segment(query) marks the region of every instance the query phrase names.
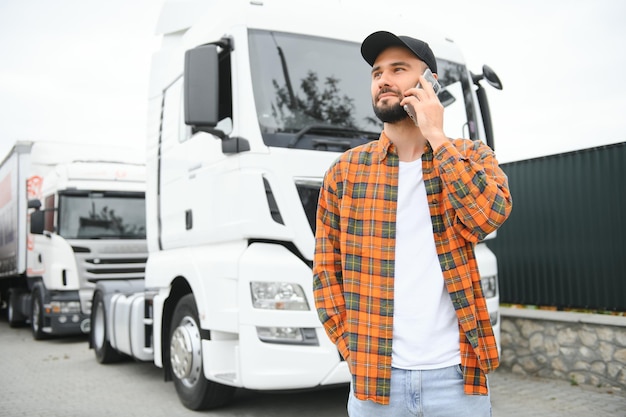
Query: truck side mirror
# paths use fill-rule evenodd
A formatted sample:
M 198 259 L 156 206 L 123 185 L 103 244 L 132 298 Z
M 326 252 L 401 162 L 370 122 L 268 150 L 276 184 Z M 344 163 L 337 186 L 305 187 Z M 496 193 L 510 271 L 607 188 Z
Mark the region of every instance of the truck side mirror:
M 29 200 L 28 201 L 28 208 L 31 209 L 39 210 L 41 208 L 42 204 L 40 200 L 38 199 L 31 199 Z
M 42 210 L 37 210 L 30 214 L 30 234 L 38 234 L 40 235 L 44 233 L 45 212 Z
M 502 83 L 496 73 L 489 66 L 484 65 L 482 69 L 483 70 L 482 74 L 475 74 L 471 73 L 473 83 L 477 86 L 476 92 L 482 116 L 487 145 L 493 150 L 495 150 L 495 146 L 493 128 L 488 100 L 486 92 L 482 85 L 480 83 L 481 80 L 486 80 L 488 84 L 497 89 L 502 90 Z
M 214 128 L 219 120 L 219 65 L 217 45 L 210 44 L 200 46 L 185 52 L 184 87 L 184 103 L 185 123 L 201 131 L 207 131 L 216 135 Z

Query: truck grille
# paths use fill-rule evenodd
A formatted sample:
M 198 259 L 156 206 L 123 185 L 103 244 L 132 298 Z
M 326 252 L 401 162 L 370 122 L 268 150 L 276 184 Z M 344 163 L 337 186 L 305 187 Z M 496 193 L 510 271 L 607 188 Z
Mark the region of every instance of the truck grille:
M 145 242 L 133 244 L 128 243 L 116 245 L 112 245 L 102 244 L 98 242 L 87 248 L 83 244 L 79 247 L 74 247 L 80 249 L 74 251 L 76 256 L 78 271 L 79 274 L 85 281 L 92 282 L 109 279 L 143 279 L 145 275 L 145 267 L 147 259 L 147 250 Z

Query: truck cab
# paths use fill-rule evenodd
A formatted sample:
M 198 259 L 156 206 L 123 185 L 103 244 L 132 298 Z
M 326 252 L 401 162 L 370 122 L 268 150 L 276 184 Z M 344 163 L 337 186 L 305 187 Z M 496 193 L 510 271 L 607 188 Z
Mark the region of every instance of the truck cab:
M 96 282 L 103 279 L 143 279 L 147 255 L 145 236 L 145 167 L 141 165 L 123 165 L 116 162 L 73 162 L 57 165 L 42 177 L 35 175 L 28 179 L 29 206 L 34 209 L 30 215 L 30 233 L 28 239 L 27 276 L 32 295 L 30 316 L 33 333 L 36 339 L 42 338 L 47 334 L 63 335 L 89 332 L 92 294 Z
M 110 279 L 143 279 L 147 255 L 145 213 L 145 156 L 131 148 L 100 145 L 40 141 L 36 142 L 18 142 L 0 168 L 5 199 L 0 224 L 2 235 L 7 237 L 3 243 L 3 270 L 0 276 L 0 294 L 7 305 L 9 324 L 14 327 L 29 322 L 35 339 L 41 339 L 53 336 L 88 333 L 90 329 L 91 300 L 96 281 Z

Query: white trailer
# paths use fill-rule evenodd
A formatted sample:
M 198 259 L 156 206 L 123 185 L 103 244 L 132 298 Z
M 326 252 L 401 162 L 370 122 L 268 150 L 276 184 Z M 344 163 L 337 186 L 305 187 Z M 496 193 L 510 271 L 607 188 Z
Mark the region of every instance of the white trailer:
M 306 389 L 349 383 L 349 369 L 324 332 L 314 307 L 311 269 L 314 250 L 315 211 L 323 175 L 332 162 L 346 149 L 378 138 L 381 128 L 371 109 L 370 70 L 359 53 L 360 42 L 372 31 L 385 29 L 426 39 L 438 55 L 439 77 L 444 89 L 441 97 L 446 106 L 446 134 L 490 141 L 489 115 L 481 78 L 497 84 L 497 77 L 488 71 L 475 76 L 466 68 L 462 54 L 453 42 L 420 28 L 413 18 L 366 16 L 342 8 L 340 1 L 291 2 L 263 1 L 166 2 L 157 31 L 163 36 L 162 47 L 154 56 L 152 65 L 147 143 L 147 219 L 149 255 L 144 283 L 100 282 L 94 294 L 92 342 L 98 361 L 108 363 L 123 354 L 163 367 L 166 380 L 173 380 L 181 402 L 192 410 L 217 407 L 229 401 L 237 387 L 262 390 Z M 496 256 L 482 243 L 476 250 L 495 331 L 499 335 Z
M 145 162 L 142 153 L 121 148 L 53 142 L 34 142 L 20 141 L 15 144 L 0 166 L 0 298 L 6 308 L 9 324 L 14 327 L 30 322 L 34 338 L 42 339 L 50 335 L 59 335 L 87 333 L 90 328 L 91 300 L 96 281 L 103 279 L 132 279 L 143 280 L 147 255 L 145 223 Z

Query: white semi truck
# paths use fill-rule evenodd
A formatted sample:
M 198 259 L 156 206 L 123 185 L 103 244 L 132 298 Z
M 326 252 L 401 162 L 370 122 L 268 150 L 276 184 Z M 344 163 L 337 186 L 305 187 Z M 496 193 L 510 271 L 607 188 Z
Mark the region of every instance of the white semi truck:
M 40 340 L 50 335 L 80 334 L 89 332 L 92 294 L 97 281 L 103 279 L 143 279 L 147 255 L 145 223 L 145 159 L 141 152 L 121 148 L 53 142 L 17 141 L 0 166 L 0 297 L 5 308 L 10 326 L 15 327 L 30 322 L 34 339 Z
M 147 143 L 147 222 L 149 255 L 144 282 L 99 281 L 94 294 L 91 344 L 99 361 L 106 364 L 125 354 L 163 368 L 166 381 L 172 379 L 182 404 L 193 410 L 217 407 L 229 401 L 237 387 L 261 390 L 305 389 L 348 383 L 349 369 L 324 332 L 314 307 L 311 272 L 314 249 L 315 212 L 323 175 L 332 162 L 346 149 L 378 138 L 382 126 L 373 115 L 370 94 L 370 69 L 359 54 L 360 42 L 372 31 L 385 29 L 426 39 L 437 54 L 447 135 L 484 140 L 493 145 L 488 107 L 481 79 L 500 88 L 498 78 L 486 67 L 476 76 L 466 68 L 462 54 L 455 44 L 400 16 L 357 16 L 356 11 L 342 9 L 339 1 L 295 2 L 259 1 L 166 2 L 158 26 L 163 46 L 153 57 L 150 92 Z M 476 249 L 483 284 L 495 330 L 499 336 L 497 270 L 495 255 L 482 242 Z

